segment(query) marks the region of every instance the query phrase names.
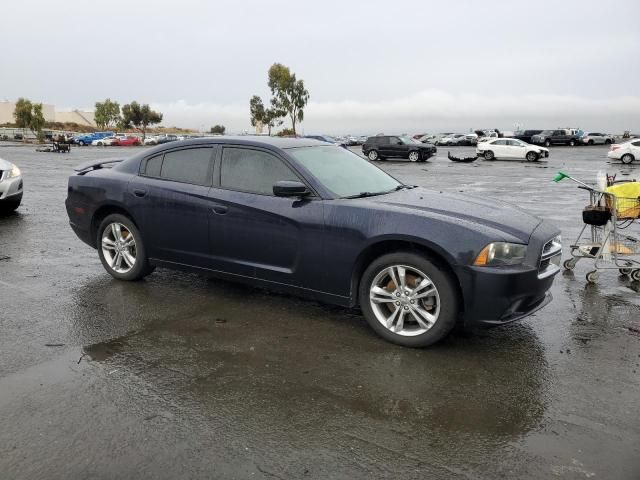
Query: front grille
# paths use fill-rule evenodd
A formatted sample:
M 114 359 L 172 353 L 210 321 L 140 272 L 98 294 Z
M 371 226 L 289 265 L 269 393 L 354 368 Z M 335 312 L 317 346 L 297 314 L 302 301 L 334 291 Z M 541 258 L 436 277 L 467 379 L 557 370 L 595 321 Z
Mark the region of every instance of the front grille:
M 542 250 L 541 257 L 539 265 L 538 274 L 539 279 L 545 278 L 558 272 L 560 269 L 562 250 L 561 236 L 557 236 L 545 243 Z

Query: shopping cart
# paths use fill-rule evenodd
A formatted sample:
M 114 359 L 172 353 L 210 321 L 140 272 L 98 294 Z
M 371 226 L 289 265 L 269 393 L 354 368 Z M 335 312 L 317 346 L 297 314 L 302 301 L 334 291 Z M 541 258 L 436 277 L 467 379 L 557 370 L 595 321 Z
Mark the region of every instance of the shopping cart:
M 640 281 L 640 239 L 631 234 L 631 229 L 639 224 L 640 212 L 640 182 L 633 180 L 616 181 L 614 177 L 607 177 L 605 190 L 600 190 L 559 171 L 554 180 L 558 182 L 566 178 L 578 183 L 578 188 L 589 191 L 589 203 L 582 212 L 583 226 L 575 242 L 570 245 L 571 258 L 564 261 L 563 266 L 566 270 L 573 270 L 580 259 L 592 259 L 594 268 L 585 275 L 588 283 L 595 283 L 601 270 L 618 270 L 621 275 L 629 275 L 633 281 Z

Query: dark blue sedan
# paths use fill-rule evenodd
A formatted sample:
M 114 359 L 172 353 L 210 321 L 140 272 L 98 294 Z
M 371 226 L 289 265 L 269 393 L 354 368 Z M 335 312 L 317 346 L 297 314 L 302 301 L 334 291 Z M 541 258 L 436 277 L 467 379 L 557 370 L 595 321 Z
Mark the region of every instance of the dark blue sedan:
M 66 204 L 71 226 L 81 240 L 97 250 L 105 269 L 118 280 L 138 280 L 151 273 L 156 266 L 189 269 L 350 307 L 359 305 L 372 328 L 385 339 L 406 346 L 426 346 L 444 338 L 458 322 L 468 325 L 492 325 L 508 323 L 530 314 L 550 302 L 549 290 L 560 264 L 561 246 L 558 228 L 513 206 L 493 200 L 438 193 L 402 183 L 351 151 L 314 140 L 254 137 L 219 137 L 176 142 L 148 149 L 127 160 L 84 164 L 70 177 Z

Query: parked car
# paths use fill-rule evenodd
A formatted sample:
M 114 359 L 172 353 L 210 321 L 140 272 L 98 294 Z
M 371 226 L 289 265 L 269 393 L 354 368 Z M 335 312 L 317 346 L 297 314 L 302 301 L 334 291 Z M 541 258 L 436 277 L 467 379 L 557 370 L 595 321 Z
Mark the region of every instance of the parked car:
M 176 135 L 172 134 L 168 134 L 168 135 L 158 137 L 157 139 L 157 143 L 158 145 L 167 143 L 175 141 L 178 141 L 178 137 Z
M 614 137 L 611 135 L 595 132 L 585 132 L 580 139 L 581 143 L 588 145 L 602 144 L 606 144 L 608 145 L 614 143 Z
M 74 142 L 80 146 L 91 145 L 96 140 L 102 139 L 102 138 L 114 136 L 114 132 L 108 132 L 97 132 L 79 135 L 74 138 Z
M 485 142 L 479 143 L 476 149 L 476 154 L 488 160 L 499 159 L 525 159 L 529 161 L 536 161 L 541 158 L 547 158 L 549 155 L 549 150 L 546 148 L 526 143 L 516 139 L 496 138 L 498 139 L 491 139 Z
M 326 135 L 308 135 L 302 138 L 306 138 L 313 139 L 332 144 L 340 146 L 344 148 L 347 148 L 347 144 L 344 142 L 340 142 L 336 139 L 330 136 Z
M 151 136 L 145 138 L 143 144 L 146 145 L 157 145 L 158 143 L 158 136 Z
M 427 160 L 437 152 L 437 148 L 431 144 L 424 144 L 409 137 L 380 135 L 371 137 L 362 145 L 362 153 L 372 161 L 380 160 L 388 158 L 405 158 L 413 162 L 423 162 Z
M 540 133 L 532 136 L 531 140 L 533 144 L 543 145 L 548 147 L 554 144 L 574 146 L 577 145 L 580 140 L 579 134 L 570 129 L 558 129 L 554 130 L 544 130 Z
M 135 136 L 124 136 L 126 137 L 117 138 L 115 142 L 111 144 L 113 145 L 120 146 L 136 146 L 141 144 L 141 142 L 139 138 Z
M 11 211 L 15 210 L 20 206 L 23 195 L 23 179 L 20 169 L 14 164 L 0 158 L 0 211 Z
M 119 139 L 119 137 L 115 136 L 108 136 L 110 137 L 105 137 L 100 139 L 94 140 L 91 144 L 91 145 L 96 146 L 108 146 L 117 145 L 117 143 Z
M 467 145 L 474 146 L 472 145 L 477 145 L 478 141 L 478 137 L 477 133 L 469 133 L 464 135 L 464 144 Z
M 559 267 L 562 248 L 558 229 L 544 220 L 500 201 L 439 192 L 404 184 L 348 150 L 300 138 L 221 137 L 194 140 L 151 148 L 123 161 L 93 161 L 78 167 L 69 179 L 66 205 L 71 227 L 80 239 L 95 249 L 106 271 L 118 280 L 137 280 L 151 273 L 155 266 L 190 269 L 222 278 L 301 295 L 348 307 L 360 306 L 370 326 L 383 338 L 401 345 L 415 347 L 430 345 L 445 337 L 456 325 L 494 325 L 510 323 L 536 311 L 552 300 L 549 291 Z
M 513 138 L 520 140 L 526 143 L 532 143 L 532 137 L 541 133 L 542 133 L 543 130 L 522 130 L 520 131 L 516 131 L 514 134 Z
M 607 156 L 611 159 L 620 160 L 625 164 L 630 164 L 640 159 L 640 139 L 636 139 L 620 144 L 612 144 Z

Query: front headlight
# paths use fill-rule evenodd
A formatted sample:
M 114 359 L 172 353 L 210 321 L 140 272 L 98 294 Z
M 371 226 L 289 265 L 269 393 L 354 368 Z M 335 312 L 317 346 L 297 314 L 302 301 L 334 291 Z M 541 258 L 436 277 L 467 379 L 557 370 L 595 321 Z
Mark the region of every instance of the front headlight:
M 17 166 L 13 165 L 12 169 L 8 171 L 8 175 L 7 178 L 13 178 L 17 177 L 21 175 L 21 171 L 20 170 Z
M 493 266 L 516 265 L 523 263 L 526 255 L 527 245 L 502 242 L 494 242 L 485 247 L 476 258 L 473 264 L 477 266 Z

